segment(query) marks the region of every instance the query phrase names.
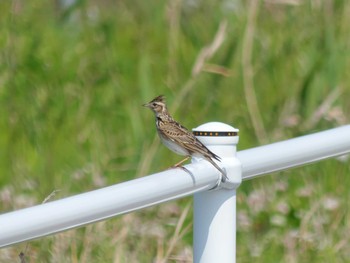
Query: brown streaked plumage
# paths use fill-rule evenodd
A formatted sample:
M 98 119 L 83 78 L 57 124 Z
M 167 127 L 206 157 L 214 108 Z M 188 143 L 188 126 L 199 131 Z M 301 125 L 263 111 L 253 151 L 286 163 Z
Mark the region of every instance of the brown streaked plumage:
M 155 113 L 156 121 L 156 125 L 158 134 L 162 142 L 171 150 L 178 154 L 183 155 L 188 157 L 177 165 L 185 161 L 191 156 L 203 158 L 209 162 L 217 169 L 227 178 L 226 173 L 212 160 L 214 159 L 220 162 L 220 157 L 212 152 L 204 145 L 189 131 L 183 126 L 174 120 L 169 113 L 165 102 L 165 98 L 162 94 L 148 103 L 143 105 L 144 106 L 149 108 Z

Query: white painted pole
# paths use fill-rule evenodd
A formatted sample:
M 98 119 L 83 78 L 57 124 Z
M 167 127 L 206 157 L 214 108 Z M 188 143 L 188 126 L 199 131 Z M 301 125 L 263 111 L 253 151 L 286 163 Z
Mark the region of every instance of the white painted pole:
M 240 163 L 236 157 L 236 145 L 238 142 L 238 130 L 228 125 L 221 123 L 207 123 L 196 128 L 194 131 L 198 138 L 204 144 L 212 151 L 216 154 L 221 157 L 222 161 L 217 163 L 225 167 L 229 181 L 220 184 L 219 187 L 209 191 L 199 192 L 194 195 L 194 227 L 193 231 L 194 237 L 193 245 L 194 255 L 194 263 L 210 263 L 214 262 L 227 263 L 232 263 L 236 262 L 236 189 L 240 184 L 242 179 L 241 174 L 241 167 Z M 194 159 L 194 163 L 198 160 Z
M 236 190 L 221 189 L 199 193 L 194 195 L 194 242 L 193 246 L 194 256 L 194 263 L 210 263 L 214 262 L 231 263 L 235 263 L 236 251 Z

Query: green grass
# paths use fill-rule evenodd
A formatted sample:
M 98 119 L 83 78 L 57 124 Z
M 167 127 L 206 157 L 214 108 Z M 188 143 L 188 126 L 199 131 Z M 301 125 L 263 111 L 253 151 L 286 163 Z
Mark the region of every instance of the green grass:
M 178 161 L 179 157 L 153 141 L 156 136 L 152 113 L 140 106 L 160 94 L 166 95 L 174 116 L 189 128 L 214 120 L 230 124 L 240 129 L 239 150 L 339 126 L 349 122 L 350 106 L 350 52 L 350 3 L 346 1 L 302 1 L 298 4 L 259 2 L 255 12 L 249 1 L 191 1 L 117 1 L 78 1 L 70 7 L 61 7 L 48 1 L 7 1 L 0 1 L 0 210 L 5 212 L 40 203 L 55 189 L 59 189 L 54 198 L 58 199 L 163 170 Z M 244 182 L 238 192 L 238 222 L 237 257 L 239 262 L 347 262 L 349 256 L 349 222 L 350 174 L 349 161 L 328 160 L 319 163 Z M 163 262 L 175 262 L 176 257 L 191 260 L 191 210 L 184 209 L 192 198 L 180 200 L 38 240 L 0 250 L 0 262 L 16 262 L 19 252 L 24 251 L 28 262 Z M 202 64 L 198 64 L 200 52 L 213 41 L 223 20 L 227 22 L 224 41 Z M 192 74 L 196 62 L 200 70 Z

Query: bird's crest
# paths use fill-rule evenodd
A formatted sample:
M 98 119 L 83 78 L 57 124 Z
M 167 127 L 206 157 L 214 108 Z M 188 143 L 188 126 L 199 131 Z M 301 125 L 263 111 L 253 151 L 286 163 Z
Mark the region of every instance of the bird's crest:
M 151 101 L 150 103 L 155 102 L 161 102 L 165 104 L 166 100 L 165 101 L 165 96 L 164 95 L 160 95 L 158 96 Z

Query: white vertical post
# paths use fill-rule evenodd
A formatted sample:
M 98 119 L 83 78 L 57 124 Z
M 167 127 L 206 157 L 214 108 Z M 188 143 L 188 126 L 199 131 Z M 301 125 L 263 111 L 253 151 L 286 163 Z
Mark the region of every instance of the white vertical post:
M 207 191 L 194 194 L 194 235 L 193 245 L 194 257 L 194 263 L 210 263 L 214 262 L 227 263 L 232 263 L 236 262 L 236 190 L 242 181 L 240 161 L 236 157 L 236 145 L 238 142 L 238 130 L 226 124 L 215 122 L 205 124 L 193 129 L 194 133 L 200 141 L 204 144 L 213 152 L 221 157 L 221 162 L 217 162 L 220 167 L 224 167 L 227 173 L 229 180 L 223 183 L 214 189 Z M 197 162 L 201 160 L 193 158 L 192 162 Z M 220 172 L 216 170 L 219 176 Z M 215 172 L 215 167 L 212 171 Z

